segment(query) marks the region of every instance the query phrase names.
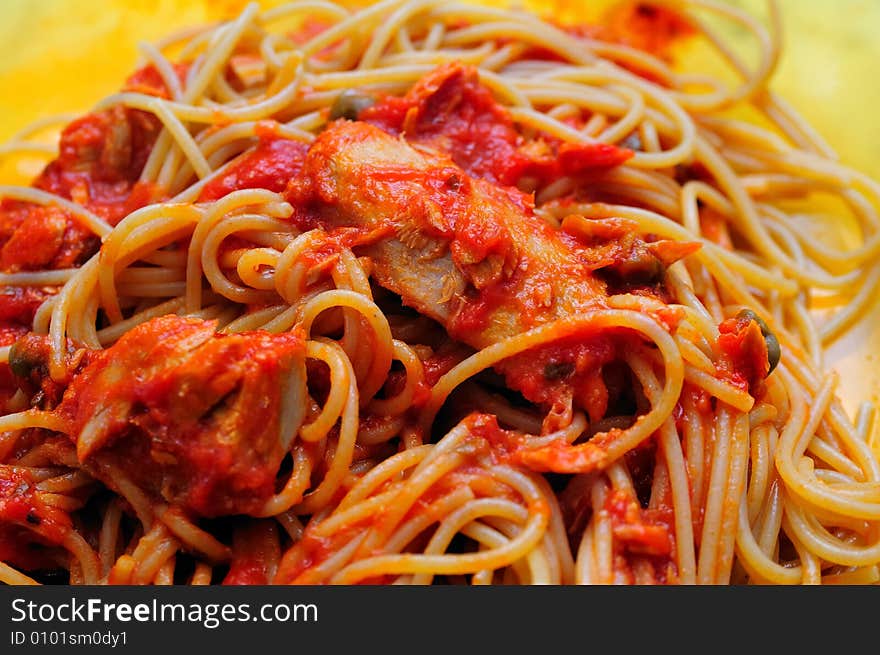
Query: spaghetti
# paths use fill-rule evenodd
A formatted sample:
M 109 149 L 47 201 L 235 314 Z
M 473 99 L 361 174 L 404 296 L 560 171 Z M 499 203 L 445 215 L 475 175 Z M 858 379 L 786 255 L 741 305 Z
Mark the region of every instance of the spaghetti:
M 771 1 L 769 28 L 732 6 L 701 0 L 625 3 L 598 26 L 564 27 L 522 11 L 434 0 L 386 0 L 355 11 L 324 0 L 301 0 L 263 11 L 251 4 L 236 18 L 143 47 L 143 64 L 122 89 L 64 128 L 57 152 L 23 133 L 4 146 L 3 156 L 48 152 L 52 160 L 30 187 L 1 186 L 3 365 L 0 440 L 0 579 L 6 583 L 226 584 L 307 583 L 600 584 L 876 583 L 880 578 L 880 464 L 873 439 L 874 408 L 866 403 L 852 422 L 835 396 L 836 377 L 823 371 L 823 348 L 861 318 L 880 281 L 880 184 L 850 168 L 767 86 L 780 52 L 778 9 Z M 860 227 L 860 244 L 840 251 L 798 226 L 791 207 L 815 193 L 833 194 Z M 670 65 L 669 38 L 707 38 L 742 81 L 736 86 Z M 754 70 L 710 28 L 709 13 L 748 29 L 761 48 Z M 836 313 L 821 323 L 810 307 L 819 296 Z M 746 107 L 762 121 L 733 118 L 729 109 Z

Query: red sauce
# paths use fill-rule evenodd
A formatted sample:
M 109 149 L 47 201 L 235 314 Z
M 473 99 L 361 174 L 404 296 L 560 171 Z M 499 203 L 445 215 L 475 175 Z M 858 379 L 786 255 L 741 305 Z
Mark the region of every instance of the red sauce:
M 443 346 L 422 362 L 424 373 L 424 379 L 417 388 L 413 400 L 413 408 L 420 408 L 429 399 L 432 387 L 436 384 L 439 379 L 472 353 L 469 348 L 449 341 L 449 345 Z
M 551 344 L 531 350 L 521 356 L 512 358 L 496 367 L 506 378 L 510 384 L 533 402 L 549 405 L 560 400 L 574 397 L 577 405 L 585 409 L 593 420 L 599 420 L 607 411 L 608 395 L 602 377 L 602 367 L 618 357 L 618 345 L 624 337 L 623 332 L 585 330 L 577 334 L 555 341 Z
M 70 123 L 61 133 L 58 157 L 47 165 L 33 183 L 34 187 L 76 202 L 111 224 L 115 224 L 130 212 L 163 197 L 161 191 L 137 181 L 161 127 L 160 121 L 150 114 L 117 106 L 107 110 L 88 114 Z M 0 268 L 4 272 L 71 268 L 79 266 L 99 249 L 100 239 L 63 210 L 53 206 L 41 206 L 7 199 L 0 201 Z M 57 290 L 52 287 L 6 287 L 0 295 L 0 327 L 31 324 L 37 307 Z M 166 97 L 168 92 L 157 71 L 150 66 L 138 71 L 129 78 L 124 89 Z M 178 74 L 184 76 L 187 66 L 177 66 Z
M 23 219 L 0 250 L 0 268 L 5 271 L 36 270 L 47 266 L 58 256 L 63 246 L 68 222 L 65 212 L 55 207 L 36 207 L 25 213 Z
M 465 418 L 464 422 L 473 436 L 483 440 L 491 447 L 488 454 L 494 463 L 508 463 L 515 461 L 516 453 L 523 447 L 524 439 L 518 432 L 505 430 L 500 427 L 496 416 L 490 414 L 474 413 Z
M 372 123 L 393 134 L 404 133 L 409 141 L 427 144 L 451 156 L 454 162 L 470 175 L 509 185 L 515 183 L 517 177 L 512 169 L 518 162 L 518 148 L 520 137 L 506 111 L 496 103 L 488 90 L 480 85 L 477 70 L 457 64 L 448 64 L 425 76 L 403 97 L 389 96 L 379 103 L 363 111 L 360 118 Z
M 267 521 L 262 521 L 258 523 L 247 523 L 243 526 L 236 529 L 233 539 L 233 555 L 229 570 L 223 581 L 223 585 L 266 585 L 271 583 L 271 579 L 274 572 L 270 567 L 280 559 L 280 544 L 274 523 Z
M 222 174 L 207 184 L 201 192 L 199 200 L 204 202 L 218 199 L 236 190 L 258 188 L 282 193 L 291 178 L 298 174 L 308 146 L 300 142 L 277 137 L 267 125 L 258 132 L 260 138 L 255 148 L 238 159 Z
M 30 327 L 34 314 L 44 300 L 55 293 L 55 289 L 48 287 L 4 287 L 0 293 L 0 328 L 4 331 L 15 331 L 23 327 Z
M 276 335 L 260 332 L 216 336 L 212 322 L 169 316 L 155 319 L 132 329 L 110 348 L 93 354 L 90 363 L 73 379 L 57 412 L 70 422 L 69 435 L 81 435 L 86 424 L 100 417 L 97 439 L 85 456 L 86 464 L 93 456 L 128 473 L 139 485 L 196 514 L 206 516 L 255 512 L 274 491 L 275 478 L 284 454 L 278 438 L 282 380 L 295 361 L 304 357 L 304 342 L 296 332 Z M 103 480 L 113 488 L 113 479 Z
M 302 539 L 284 554 L 274 581 L 275 584 L 298 584 L 298 578 L 309 570 L 325 561 L 334 554 L 357 534 L 352 530 L 338 531 L 334 533 L 332 537 L 321 537 L 314 535 L 312 531 L 307 530 Z
M 600 22 L 592 31 L 595 38 L 636 48 L 667 60 L 671 59 L 672 46 L 685 38 L 696 34 L 696 29 L 683 14 L 669 7 L 629 0 L 614 3 L 605 14 Z
M 45 546 L 57 546 L 63 542 L 72 524 L 67 514 L 44 503 L 40 498 L 35 481 L 27 470 L 0 466 L 0 560 L 25 569 L 54 568 L 52 561 L 45 550 Z
M 507 110 L 496 102 L 490 91 L 480 83 L 477 69 L 457 63 L 452 63 L 440 67 L 423 78 L 403 97 L 390 96 L 360 113 L 359 119 L 369 122 L 392 134 L 404 134 L 408 142 L 423 144 L 446 154 L 469 175 L 512 187 L 526 175 L 545 185 L 563 175 L 575 175 L 592 171 L 607 170 L 623 163 L 632 156 L 633 152 L 608 144 L 566 144 L 547 136 L 527 144 L 517 130 Z
M 393 225 L 381 225 L 375 229 L 368 230 L 352 227 L 339 227 L 326 232 L 321 228 L 314 228 L 312 247 L 298 260 L 308 267 L 309 273 L 317 273 L 331 269 L 335 265 L 343 251 L 374 243 L 393 234 Z
M 634 498 L 621 491 L 616 491 L 609 494 L 606 500 L 605 508 L 611 516 L 614 536 L 628 553 L 658 556 L 670 556 L 673 550 L 674 532 L 671 508 L 663 509 L 642 509 Z
M 556 440 L 545 446 L 520 450 L 517 455 L 518 462 L 535 472 L 576 473 L 592 472 L 605 467 L 609 464 L 607 454 L 604 448 L 594 440 L 573 446 L 564 440 Z M 613 430 L 608 433 L 611 438 L 620 434 L 620 430 Z
M 257 557 L 243 557 L 234 560 L 230 566 L 230 570 L 224 578 L 222 584 L 227 585 L 264 585 L 271 584 L 267 574 L 266 563 Z
M 493 206 L 512 206 L 524 214 L 531 213 L 533 205 L 532 198 L 512 188 L 503 188 L 461 176 L 457 169 L 451 168 L 446 171 L 432 171 L 420 180 L 421 185 L 430 190 L 430 198 L 442 210 L 435 223 L 424 226 L 427 233 L 449 239 L 453 260 L 461 267 L 484 261 L 492 255 L 505 256 L 511 247 L 511 227 L 501 222 L 504 217 L 495 212 L 485 210 Z M 475 207 L 470 200 L 467 187 L 475 183 L 480 186 L 480 190 L 491 204 Z M 392 179 L 399 176 L 399 171 L 388 171 Z M 401 178 L 411 177 L 404 173 Z
M 161 191 L 137 182 L 162 126 L 159 120 L 150 113 L 118 106 L 88 114 L 70 123 L 62 132 L 59 144 L 59 156 L 49 164 L 35 181 L 34 186 L 75 201 L 113 224 L 132 211 L 162 197 Z M 170 93 L 158 71 L 151 65 L 138 70 L 126 81 L 123 90 L 168 98 Z M 178 77 L 183 82 L 189 67 L 188 62 L 174 66 Z
M 122 91 L 141 93 L 162 98 L 170 98 L 171 94 L 162 76 L 156 67 L 151 64 L 136 70 L 126 81 Z M 184 86 L 187 75 L 191 67 L 191 62 L 179 62 L 171 65 L 182 87 Z
M 9 366 L 8 362 L 5 362 L 0 365 L 0 408 L 6 407 L 8 402 L 16 392 L 18 388 L 18 383 Z M 0 318 L 0 347 L 12 345 L 17 339 L 27 333 L 28 329 L 25 325 L 18 325 Z M 5 296 L 0 294 L 0 311 L 10 308 L 2 302 Z
M 149 113 L 118 107 L 87 115 L 69 124 L 61 134 L 58 158 L 49 164 L 35 182 L 34 186 L 75 201 L 112 224 L 116 223 L 133 210 L 160 198 L 160 191 L 137 181 L 161 127 L 160 121 Z
M 367 517 L 340 527 L 330 536 L 325 537 L 316 535 L 312 526 L 307 528 L 302 539 L 284 555 L 275 582 L 298 584 L 298 578 L 336 553 L 362 530 L 371 529 L 375 535 L 388 535 L 398 526 L 417 517 L 441 520 L 446 515 L 439 512 L 436 503 L 458 489 L 469 487 L 476 497 L 506 498 L 513 502 L 521 502 L 521 496 L 488 473 L 487 469 L 495 465 L 512 463 L 515 452 L 521 446 L 522 438 L 518 433 L 501 429 L 495 416 L 476 413 L 464 418 L 469 434 L 457 450 L 464 460 L 454 469 L 448 472 L 422 493 L 405 515 L 401 516 L 395 511 L 393 502 Z M 550 509 L 542 500 L 531 504 L 528 510 L 533 514 L 543 513 L 549 517 Z M 355 560 L 375 554 L 362 549 L 355 554 Z M 388 491 L 388 482 L 372 492 L 378 494 Z M 383 581 L 372 578 L 360 581 L 365 584 L 375 584 Z M 312 525 L 320 526 L 320 522 Z
M 719 325 L 719 336 L 717 344 L 719 355 L 716 362 L 719 375 L 725 378 L 733 385 L 745 391 L 755 392 L 769 373 L 767 345 L 758 323 L 747 318 L 729 318 Z
M 202 517 L 255 512 L 273 492 L 282 455 L 277 441 L 280 379 L 293 359 L 304 357 L 303 340 L 295 334 L 214 336 L 211 324 L 166 316 L 132 330 L 108 350 L 90 355 L 83 371 L 74 378 L 59 409 L 77 435 L 98 415 L 104 423 L 100 444 L 86 456 L 118 468 L 151 493 Z M 526 143 L 509 114 L 480 83 L 476 69 L 452 63 L 429 74 L 402 97 L 387 97 L 361 113 L 360 119 L 422 147 L 444 153 L 450 165 L 427 172 L 391 167 L 362 182 L 404 187 L 416 180 L 441 211 L 420 229 L 448 240 L 454 263 L 463 270 L 491 259 L 509 262 L 514 240 L 502 216 L 474 209 L 466 202 L 468 189 L 478 185 L 488 202 L 533 215 L 533 196 L 514 187 L 525 178 L 538 187 L 566 175 L 584 176 L 603 172 L 625 163 L 634 153 L 609 144 L 566 144 L 546 134 Z M 162 125 L 149 113 L 117 107 L 75 120 L 62 133 L 59 155 L 34 182 L 35 186 L 76 201 L 113 224 L 135 209 L 163 198 L 163 191 L 137 181 Z M 601 370 L 618 356 L 623 334 L 585 331 L 507 362 L 499 368 L 529 400 L 546 403 L 571 395 L 596 420 L 605 414 L 609 401 Z M 572 257 L 547 270 L 547 279 L 523 278 L 528 266 L 500 283 L 488 282 L 474 292 L 448 329 L 454 338 L 485 329 L 495 311 L 514 302 L 527 328 L 540 320 L 548 278 L 584 271 L 583 284 L 593 283 L 589 272 L 618 263 L 632 253 L 615 240 L 588 244 L 577 235 L 558 233 L 537 220 L 533 229 Z M 460 485 L 468 484 L 478 496 L 505 493 L 484 471 L 486 464 L 513 463 L 538 471 L 573 471 L 605 463 L 601 442 L 575 449 L 560 441 L 541 449 L 526 449 L 519 435 L 500 429 L 494 416 L 469 417 L 468 461 L 425 493 L 410 513 L 431 512 L 432 502 Z M 99 241 L 62 210 L 6 201 L 0 204 L 0 266 L 5 272 L 78 266 L 97 250 Z M 256 147 L 203 188 L 200 201 L 213 201 L 241 188 L 263 188 L 302 200 L 296 185 L 309 147 L 280 137 L 271 122 L 258 125 Z M 13 559 L 22 524 L 39 525 L 38 538 L 58 544 L 70 520 L 40 503 L 32 481 L 14 473 L 0 474 L 0 559 Z M 672 41 L 693 29 L 672 11 L 630 2 L 627 9 L 618 9 L 598 32 L 605 38 L 662 54 Z M 606 506 L 614 521 L 615 536 L 630 553 L 667 557 L 673 548 L 668 516 L 660 510 L 642 510 L 633 499 L 612 494 Z M 721 324 L 722 369 L 740 386 L 754 385 L 767 358 L 754 337 L 755 324 Z M 0 295 L 0 344 L 19 335 L 52 289 L 23 288 Z M 283 564 L 279 579 L 290 580 L 337 551 L 360 525 L 354 525 L 326 540 L 308 533 Z M 393 226 L 382 225 L 369 232 L 346 227 L 327 232 L 325 241 L 312 255 L 314 267 L 332 265 L 342 248 L 351 248 L 383 238 Z M 230 584 L 268 583 L 263 545 L 243 544 L 225 580 Z M 125 89 L 166 98 L 170 94 L 157 70 L 149 66 L 130 77 Z M 464 356 L 457 352 L 440 354 L 426 363 L 426 384 L 432 384 Z M 668 245 L 651 252 L 661 260 L 687 255 Z M 297 206 L 295 220 L 317 226 L 307 206 Z M 259 411 L 223 413 L 236 403 Z M 662 319 L 672 327 L 681 317 L 670 310 Z M 297 38 L 306 39 L 324 27 L 307 27 Z M 187 75 L 188 63 L 175 68 L 181 80 Z M 0 369 L 0 386 L 8 372 Z
M 409 233 L 448 248 L 451 262 L 468 284 L 444 324 L 451 336 L 478 348 L 497 341 L 499 335 L 491 331 L 499 323 L 502 337 L 600 305 L 610 289 L 595 273 L 599 269 L 620 267 L 619 278 L 628 285 L 622 291 L 658 295 L 664 265 L 693 251 L 692 244 L 683 248 L 668 242 L 647 243 L 624 224 L 619 226 L 612 239 L 605 233 L 588 237 L 554 229 L 534 214 L 532 195 L 469 174 L 442 156 L 426 156 L 415 165 L 396 164 L 392 154 L 398 148 L 404 158 L 413 154 L 367 122 L 338 121 L 327 128 L 309 149 L 300 174 L 289 183 L 286 194 L 294 209 L 293 221 L 303 230 L 352 223 L 364 231 L 392 227 L 405 245 Z M 606 343 L 588 343 L 569 353 L 572 366 L 581 366 L 582 380 L 564 390 L 586 406 L 594 419 L 602 416 L 607 405 L 607 392 L 594 370 L 587 371 L 585 352 L 609 351 Z M 505 364 L 512 371 L 507 380 L 533 402 L 564 401 L 558 386 L 540 382 L 544 366 L 536 367 L 533 352 L 519 360 L 523 368 Z M 385 283 L 395 290 L 395 280 L 406 276 L 391 265 Z M 626 271 L 644 268 L 642 260 L 650 264 L 651 277 L 643 279 Z M 399 292 L 405 303 L 413 290 L 405 286 Z M 671 324 L 677 317 L 671 312 L 665 317 Z
M 313 16 L 306 16 L 302 21 L 297 28 L 288 34 L 289 38 L 295 43 L 299 45 L 304 45 L 314 38 L 318 36 L 329 28 L 333 26 L 333 22 Z M 333 58 L 341 48 L 346 47 L 346 42 L 340 40 L 325 47 L 314 54 L 317 58 L 329 60 Z

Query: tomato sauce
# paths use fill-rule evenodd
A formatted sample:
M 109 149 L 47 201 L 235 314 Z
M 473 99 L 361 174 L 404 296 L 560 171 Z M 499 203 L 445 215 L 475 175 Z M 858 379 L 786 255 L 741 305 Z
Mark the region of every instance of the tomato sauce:
M 563 175 L 574 175 L 611 169 L 627 161 L 633 152 L 610 144 L 594 143 L 578 144 L 564 143 L 547 135 L 528 143 L 521 136 L 507 110 L 497 103 L 489 90 L 480 83 L 478 70 L 458 63 L 451 63 L 440 67 L 420 80 L 404 97 L 389 96 L 358 114 L 359 119 L 373 124 L 392 134 L 404 134 L 409 142 L 427 145 L 451 157 L 452 161 L 469 175 L 502 185 L 513 186 L 526 175 L 545 185 Z
M 285 189 L 289 181 L 299 173 L 308 145 L 301 142 L 278 137 L 269 123 L 258 126 L 258 141 L 255 148 L 235 161 L 225 172 L 212 180 L 202 190 L 198 201 L 206 202 L 219 199 L 235 190 L 259 188 L 281 193 Z
M 156 67 L 150 64 L 135 71 L 126 81 L 122 90 L 126 92 L 135 92 L 167 99 L 171 98 L 171 92 L 159 71 Z M 192 62 L 185 61 L 170 64 L 179 82 L 184 87 L 186 78 L 192 66 Z
M 132 211 L 162 198 L 162 191 L 138 180 L 162 124 L 150 113 L 118 107 L 85 115 L 66 126 L 60 137 L 58 155 L 33 182 L 34 187 L 76 202 L 113 225 Z M 98 250 L 101 240 L 62 209 L 6 199 L 0 202 L 0 270 L 9 273 L 24 271 L 71 268 L 81 265 Z M 57 290 L 52 287 L 7 287 L 0 296 L 0 325 L 30 325 L 37 306 Z M 149 66 L 134 73 L 126 83 L 125 89 L 168 98 L 168 91 L 156 68 Z M 188 66 L 177 66 L 178 73 L 182 78 Z
M 161 128 L 160 122 L 151 114 L 118 106 L 104 111 L 87 115 L 69 124 L 61 134 L 58 158 L 48 165 L 34 183 L 36 187 L 77 202 L 110 223 L 115 224 L 130 212 L 162 197 L 161 191 L 137 181 Z
M 753 392 L 757 391 L 769 372 L 770 367 L 768 359 L 767 343 L 758 323 L 749 319 L 736 317 L 724 320 L 719 326 L 717 367 L 719 375 L 741 390 Z
M 437 503 L 457 489 L 468 488 L 478 497 L 502 498 L 521 503 L 521 495 L 495 478 L 487 470 L 493 466 L 514 463 L 515 452 L 522 446 L 523 438 L 519 433 L 501 429 L 494 415 L 475 413 L 465 418 L 469 434 L 456 452 L 463 457 L 463 461 L 424 491 L 402 517 L 394 511 L 393 503 L 369 516 L 339 527 L 329 536 L 320 536 L 314 533 L 320 522 L 308 527 L 303 537 L 282 559 L 276 582 L 297 584 L 298 578 L 336 553 L 361 532 L 368 529 L 379 535 L 388 535 L 394 528 L 417 517 L 441 521 L 447 514 L 438 512 Z M 531 503 L 529 509 L 533 514 L 542 513 L 549 517 L 551 509 L 543 501 Z M 388 491 L 390 483 L 386 482 L 372 492 L 377 495 Z M 382 582 L 375 578 L 361 580 L 361 584 L 374 584 Z M 360 557 L 381 552 L 360 553 Z
M 133 328 L 108 349 L 94 353 L 86 367 L 72 380 L 57 411 L 70 424 L 68 435 L 92 434 L 87 446 L 78 442 L 79 457 L 87 466 L 92 457 L 125 471 L 143 488 L 202 517 L 254 512 L 274 493 L 275 478 L 284 454 L 279 438 L 279 420 L 283 377 L 305 354 L 304 340 L 296 332 L 274 335 L 260 331 L 216 336 L 214 323 L 168 315 Z M 104 468 L 97 468 L 94 474 L 102 476 Z M 103 480 L 112 487 L 113 479 Z
M 40 498 L 36 482 L 26 468 L 0 467 L 0 560 L 30 570 L 55 567 L 45 547 L 61 545 L 73 524 L 67 514 L 44 503 Z
M 223 585 L 266 585 L 271 583 L 273 575 L 272 565 L 280 559 L 280 544 L 276 528 L 270 520 L 248 523 L 236 529 L 233 538 L 233 554 L 229 570 L 223 581 Z
M 682 40 L 697 33 L 696 29 L 683 14 L 669 7 L 636 1 L 616 2 L 607 10 L 601 20 L 592 30 L 592 35 L 596 38 L 613 43 L 619 43 L 652 54 L 668 61 L 672 59 L 672 47 Z
M 614 536 L 629 553 L 659 556 L 671 555 L 674 543 L 671 509 L 642 509 L 634 498 L 621 491 L 615 491 L 607 496 L 605 508 L 611 516 Z
M 214 338 L 212 326 L 167 317 L 133 329 L 108 350 L 90 355 L 64 395 L 59 411 L 77 436 L 100 415 L 99 439 L 84 456 L 124 471 L 142 488 L 199 516 L 255 512 L 273 492 L 282 455 L 277 440 L 280 378 L 291 361 L 305 356 L 300 335 L 249 334 Z M 481 83 L 475 68 L 449 63 L 426 76 L 402 97 L 389 96 L 361 112 L 359 119 L 445 156 L 449 164 L 438 173 L 389 168 L 379 174 L 385 184 L 420 182 L 441 211 L 420 229 L 447 240 L 455 264 L 478 282 L 448 330 L 453 337 L 484 330 L 499 307 L 515 305 L 527 328 L 536 324 L 545 306 L 548 280 L 522 282 L 529 263 L 507 275 L 498 274 L 512 263 L 513 238 L 499 216 L 471 210 L 464 200 L 470 186 L 478 184 L 488 200 L 532 215 L 535 189 L 562 177 L 599 175 L 629 161 L 632 150 L 604 143 L 569 144 L 544 133 L 526 142 L 511 116 Z M 166 191 L 139 181 L 162 124 L 148 112 L 116 107 L 76 119 L 62 132 L 58 156 L 34 182 L 34 186 L 77 202 L 113 225 L 134 210 L 167 197 Z M 571 396 L 596 421 L 606 414 L 609 399 L 602 368 L 619 357 L 627 342 L 622 333 L 585 331 L 501 364 L 499 369 L 526 398 L 543 404 Z M 12 272 L 78 267 L 99 249 L 99 240 L 61 209 L 5 200 L 0 205 L 0 269 Z M 478 496 L 498 494 L 500 486 L 481 469 L 487 462 L 520 464 L 536 471 L 568 469 L 588 461 L 603 462 L 602 444 L 574 453 L 561 441 L 539 450 L 526 449 L 519 435 L 499 429 L 495 417 L 475 416 L 467 419 L 474 438 L 468 461 L 419 500 L 412 512 L 430 512 L 431 502 L 460 485 L 468 483 Z M 309 148 L 306 144 L 281 137 L 272 122 L 258 124 L 256 146 L 203 188 L 199 201 L 214 201 L 240 189 L 261 188 L 298 198 L 296 184 Z M 20 553 L 21 529 L 35 532 L 37 543 L 60 544 L 71 524 L 68 516 L 41 503 L 32 479 L 11 469 L 0 475 L 0 558 L 32 569 L 39 563 Z M 663 263 L 691 252 L 608 238 L 591 241 L 535 223 L 535 230 L 573 256 L 547 271 L 549 277 L 576 269 L 588 273 L 650 255 Z M 601 37 L 659 54 L 694 29 L 673 11 L 632 2 L 597 29 Z M 613 519 L 615 535 L 631 553 L 667 557 L 674 546 L 666 513 L 639 508 L 635 500 L 612 494 L 606 506 Z M 749 388 L 766 374 L 766 348 L 754 336 L 754 325 L 722 324 L 719 346 L 723 369 L 736 384 Z M 51 287 L 15 287 L 0 295 L 0 345 L 8 345 L 27 329 L 39 304 L 56 291 Z M 365 232 L 350 228 L 327 231 L 324 243 L 310 255 L 313 269 L 331 266 L 342 249 L 367 245 L 388 235 L 391 225 Z M 328 540 L 307 534 L 298 548 L 299 561 L 287 563 L 280 578 L 291 578 L 336 552 L 353 533 L 349 529 Z M 270 576 L 259 548 L 243 545 L 225 580 L 228 584 L 267 583 Z M 158 71 L 149 65 L 129 78 L 123 90 L 168 98 L 171 94 Z M 441 352 L 426 364 L 426 379 L 415 402 L 424 402 L 430 386 L 465 355 Z M 318 219 L 302 207 L 295 208 L 300 227 L 315 227 Z M 231 416 L 224 411 L 237 403 L 259 409 Z M 6 366 L 0 368 L 0 387 L 13 382 Z M 299 35 L 300 40 L 317 33 L 323 26 L 311 26 Z M 180 81 L 185 79 L 189 64 L 174 67 Z M 200 355 L 187 358 L 196 340 Z M 489 271 L 475 271 L 486 261 Z

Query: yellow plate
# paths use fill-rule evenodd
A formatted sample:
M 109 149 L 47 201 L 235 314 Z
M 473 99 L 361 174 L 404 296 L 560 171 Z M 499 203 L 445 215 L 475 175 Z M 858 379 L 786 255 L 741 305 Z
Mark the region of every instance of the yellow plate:
M 115 91 L 137 62 L 137 42 L 156 40 L 177 29 L 235 15 L 247 3 L 243 0 L 5 0 L 0 5 L 0 91 L 4 99 L 0 115 L 0 143 L 36 119 L 62 112 L 84 112 L 99 99 Z M 784 22 L 784 52 L 772 86 L 793 105 L 827 138 L 845 161 L 880 180 L 880 88 L 877 64 L 880 60 L 880 40 L 874 37 L 880 26 L 880 3 L 876 0 L 781 0 Z M 827 363 L 841 372 L 841 394 L 849 411 L 853 413 L 861 400 L 877 400 L 880 395 L 880 368 L 874 354 L 880 347 L 880 300 L 865 320 L 828 349 Z M 603 3 L 581 0 L 531 3 L 539 7 L 555 6 L 554 13 L 569 19 L 586 10 L 587 17 L 595 16 Z M 20 160 L 0 167 L 0 183 L 22 183 L 39 170 L 39 161 Z M 757 16 L 764 16 L 765 8 L 762 0 L 734 0 Z M 266 0 L 262 5 L 277 5 L 278 1 Z

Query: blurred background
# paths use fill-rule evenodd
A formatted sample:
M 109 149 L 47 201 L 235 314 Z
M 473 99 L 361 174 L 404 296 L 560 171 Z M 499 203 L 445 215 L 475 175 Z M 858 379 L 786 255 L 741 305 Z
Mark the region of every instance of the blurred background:
M 0 143 L 38 118 L 64 112 L 83 112 L 102 97 L 114 92 L 136 64 L 138 41 L 154 41 L 175 30 L 236 15 L 248 0 L 1 0 L 0 11 Z M 880 0 L 780 0 L 784 29 L 783 55 L 772 85 L 839 151 L 842 160 L 880 179 L 880 37 Z M 841 371 L 841 391 L 850 412 L 862 398 L 877 401 L 880 391 L 880 366 L 873 353 L 880 351 L 880 300 L 875 313 L 829 350 L 828 363 Z M 600 0 L 520 0 L 520 4 L 566 21 L 593 21 L 611 2 Z M 26 183 L 41 167 L 39 160 L 19 160 L 0 165 L 0 183 Z M 717 64 L 696 46 L 678 53 L 688 69 L 715 72 Z M 728 0 L 760 18 L 767 16 L 765 0 Z M 747 54 L 752 45 L 734 25 L 717 23 Z M 264 7 L 280 4 L 277 0 L 262 0 Z

